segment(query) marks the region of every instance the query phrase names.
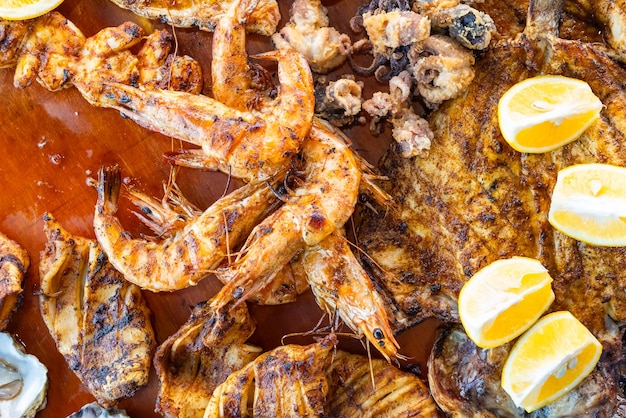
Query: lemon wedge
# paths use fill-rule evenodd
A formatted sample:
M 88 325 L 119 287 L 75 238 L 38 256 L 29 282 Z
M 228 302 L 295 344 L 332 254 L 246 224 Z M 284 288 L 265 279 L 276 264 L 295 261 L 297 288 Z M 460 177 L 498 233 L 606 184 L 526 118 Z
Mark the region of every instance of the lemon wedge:
M 575 140 L 598 118 L 603 105 L 587 83 L 581 80 L 560 76 L 543 75 L 527 79 L 514 85 L 500 99 L 498 105 L 498 119 L 501 132 L 505 140 L 517 151 L 529 153 L 539 153 L 551 151 Z
M 593 369 L 599 360 L 602 350 L 602 346 L 589 330 L 568 311 L 558 311 L 544 316 L 515 343 L 503 367 L 501 383 L 504 390 L 509 394 L 516 405 L 530 412 L 540 408 L 557 399 L 578 385 Z
M 583 242 L 599 246 L 626 246 L 626 167 L 595 163 L 570 166 L 559 171 L 551 199 L 551 203 L 548 215 L 548 219 L 552 226 L 566 235 Z
M 38 17 L 58 7 L 64 0 L 2 0 L 0 7 L 0 18 L 11 20 L 23 20 Z
M 515 257 L 507 259 L 497 260 L 480 270 L 467 281 L 461 290 L 458 300 L 459 316 L 467 334 L 477 346 L 484 348 L 496 347 L 516 338 L 535 323 L 554 301 L 554 294 L 551 287 L 552 279 L 547 270 L 538 260 L 524 257 Z

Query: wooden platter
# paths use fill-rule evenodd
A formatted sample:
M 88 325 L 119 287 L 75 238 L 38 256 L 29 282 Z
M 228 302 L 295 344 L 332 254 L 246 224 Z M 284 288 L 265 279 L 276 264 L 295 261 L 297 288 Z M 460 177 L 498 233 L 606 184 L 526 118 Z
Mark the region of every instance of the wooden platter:
M 3 191 L 0 197 L 0 230 L 21 244 L 30 253 L 31 265 L 25 285 L 23 303 L 13 317 L 8 330 L 24 343 L 28 352 L 38 357 L 49 369 L 48 405 L 37 417 L 65 417 L 93 399 L 58 352 L 40 315 L 38 297 L 40 252 L 44 249 L 43 214 L 48 211 L 71 233 L 93 239 L 92 217 L 97 193 L 88 183 L 102 165 L 118 163 L 126 180 L 152 196 L 162 197 L 162 183 L 168 179 L 171 167 L 161 159 L 164 152 L 182 147 L 177 141 L 149 131 L 122 117 L 114 110 L 95 108 L 88 104 L 74 88 L 52 93 L 35 83 L 26 89 L 18 89 L 13 86 L 14 69 L 0 69 L 1 116 L 0 121 L 0 140 L 3 152 L 0 167 Z M 251 312 L 258 324 L 252 342 L 267 350 L 281 344 L 285 335 L 302 333 L 313 329 L 323 315 L 308 291 L 295 303 L 272 307 L 251 305 Z M 187 320 L 191 307 L 210 298 L 220 289 L 220 283 L 213 277 L 209 277 L 193 288 L 170 293 L 144 293 L 151 310 L 158 343 L 162 342 Z M 148 29 L 167 27 L 159 23 L 147 21 L 117 7 L 107 0 L 67 0 L 57 9 L 89 37 L 104 27 L 118 25 L 130 19 Z M 177 182 L 187 197 L 199 207 L 207 207 L 230 186 L 225 175 L 183 169 L 178 173 Z M 398 336 L 402 353 L 411 359 L 403 365 L 425 373 L 427 355 L 433 342 L 436 322 L 427 322 Z M 204 93 L 210 94 L 209 78 L 211 34 L 187 29 L 175 29 L 179 54 L 186 54 L 201 62 L 205 78 Z M 365 125 L 346 130 L 356 150 L 374 165 L 389 145 L 389 129 L 381 136 L 373 137 Z M 158 416 L 154 411 L 158 383 L 153 369 L 148 386 L 138 391 L 134 397 L 123 401 L 118 405 L 134 417 Z M 328 8 L 332 25 L 356 38 L 349 30 L 349 21 L 362 3 L 357 0 L 338 0 L 324 3 Z M 119 218 L 132 233 L 145 232 L 133 216 L 127 202 L 123 200 Z M 271 49 L 269 38 L 253 35 L 249 40 L 249 53 Z M 340 345 L 348 351 L 366 353 L 359 341 L 342 337 Z M 388 88 L 372 79 L 362 79 L 365 84 L 364 97 L 369 98 L 374 91 Z M 288 8 L 291 2 L 281 1 L 282 24 L 288 19 Z M 311 342 L 305 338 L 287 337 L 286 342 Z M 347 66 L 335 72 L 341 74 L 351 71 Z

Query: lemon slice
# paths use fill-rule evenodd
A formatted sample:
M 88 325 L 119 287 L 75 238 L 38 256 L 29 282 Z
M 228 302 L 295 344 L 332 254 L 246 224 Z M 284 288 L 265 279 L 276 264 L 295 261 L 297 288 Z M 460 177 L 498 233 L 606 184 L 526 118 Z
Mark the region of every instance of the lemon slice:
M 0 18 L 11 20 L 23 20 L 38 17 L 58 7 L 64 0 L 2 0 L 0 7 Z
M 513 85 L 500 99 L 498 105 L 498 119 L 501 132 L 505 140 L 517 151 L 529 153 L 537 153 L 548 152 L 575 140 L 597 119 L 603 106 L 600 100 L 596 97 L 587 83 L 581 80 L 560 76 L 537 76 Z
M 551 287 L 552 279 L 544 266 L 537 260 L 524 257 L 514 257 L 493 262 L 479 271 L 466 282 L 459 295 L 458 302 L 459 316 L 468 336 L 480 347 L 489 348 L 501 345 L 516 338 L 536 322 L 552 303 L 555 297 Z
M 626 246 L 626 168 L 607 164 L 581 164 L 568 167 L 559 171 L 552 195 L 548 219 L 552 226 L 563 233 L 580 241 L 599 246 Z
M 515 404 L 529 412 L 540 408 L 555 400 L 575 387 L 591 372 L 599 360 L 602 349 L 601 345 L 589 330 L 568 311 L 560 311 L 549 314 L 542 318 L 516 342 L 507 359 L 503 368 L 501 383 L 503 388 L 511 397 Z

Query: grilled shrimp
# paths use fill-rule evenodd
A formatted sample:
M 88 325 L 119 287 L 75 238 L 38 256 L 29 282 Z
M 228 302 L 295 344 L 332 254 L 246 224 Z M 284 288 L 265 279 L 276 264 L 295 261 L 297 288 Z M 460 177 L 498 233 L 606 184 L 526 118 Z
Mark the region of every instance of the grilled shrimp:
M 328 236 L 317 244 L 306 248 L 302 257 L 302 264 L 306 273 L 308 281 L 319 306 L 328 312 L 331 318 L 337 313 L 344 323 L 360 336 L 364 335 L 380 352 L 389 362 L 391 358 L 396 358 L 399 345 L 394 337 L 381 296 L 376 292 L 370 279 L 352 252 L 346 239 L 343 235 L 341 229 Z
M 116 215 L 121 184 L 121 176 L 119 167 L 100 169 L 97 188 L 98 196 L 94 217 L 94 226 L 96 238 L 113 266 L 123 274 L 128 280 L 144 289 L 155 291 L 172 291 L 192 286 L 205 277 L 227 256 L 229 250 L 239 244 L 259 221 L 265 217 L 275 199 L 270 187 L 264 184 L 250 183 L 221 198 L 193 221 L 172 232 L 171 236 L 161 240 L 153 240 L 133 238 L 123 228 Z
M 165 186 L 165 198 L 159 201 L 136 190 L 130 189 L 128 191 L 131 202 L 140 209 L 136 212 L 137 217 L 159 237 L 166 238 L 174 235 L 188 224 L 196 221 L 198 217 L 202 215 L 202 211 L 191 204 L 182 194 L 174 182 Z M 306 276 L 298 260 L 294 259 L 289 263 L 263 288 L 248 299 L 255 303 L 265 305 L 276 305 L 295 301 L 297 296 L 309 288 Z
M 304 247 L 317 244 L 327 236 L 343 226 L 352 214 L 357 200 L 361 174 L 353 153 L 347 145 L 320 124 L 315 122 L 308 138 L 303 142 L 302 157 L 304 164 L 303 184 L 290 191 L 284 199 L 285 204 L 254 228 L 238 258 L 228 268 L 218 270 L 217 274 L 223 282 L 228 282 L 221 293 L 226 303 L 231 296 L 244 301 L 252 293 L 260 289 Z
M 145 18 L 156 20 L 177 27 L 183 27 L 187 28 L 196 27 L 201 30 L 208 31 L 213 31 L 219 18 L 230 5 L 232 0 L 207 0 L 199 1 L 177 0 L 110 0 L 115 4 Z M 260 0 L 258 5 L 247 21 L 246 27 L 248 32 L 252 32 L 267 36 L 273 35 L 281 17 L 278 2 L 274 0 Z
M 16 87 L 25 88 L 35 80 L 52 92 L 74 85 L 90 103 L 97 106 L 102 90 L 102 81 L 115 82 L 126 84 L 138 84 L 150 89 L 165 88 L 197 93 L 202 89 L 200 64 L 189 57 L 172 54 L 173 35 L 163 30 L 158 30 L 144 38 L 144 30 L 135 23 L 126 22 L 116 27 L 108 27 L 87 38 L 73 23 L 57 12 L 50 13 L 24 22 L 12 22 L 0 20 L 0 67 L 16 66 L 14 81 Z M 129 50 L 145 40 L 136 56 Z
M 314 101 L 312 75 L 306 61 L 300 54 L 289 51 L 271 51 L 254 56 L 258 59 L 278 62 L 278 77 L 280 84 L 277 95 L 274 99 L 265 101 L 259 109 L 243 110 L 233 108 L 207 96 L 162 90 L 150 91 L 116 83 L 105 83 L 105 92 L 99 105 L 115 108 L 139 124 L 147 128 L 199 146 L 201 149 L 180 151 L 169 155 L 170 162 L 183 166 L 222 171 L 235 177 L 247 180 L 272 176 L 285 168 L 292 157 L 296 155 L 310 130 L 314 109 Z
M 245 26 L 249 17 L 259 2 L 259 0 L 234 0 L 225 14 L 219 19 L 213 35 L 211 68 L 212 84 L 211 90 L 214 98 L 227 106 L 240 110 L 248 110 L 258 107 L 264 98 L 261 91 L 269 87 L 270 83 L 269 78 L 262 67 L 250 63 L 246 50 L 246 31 Z

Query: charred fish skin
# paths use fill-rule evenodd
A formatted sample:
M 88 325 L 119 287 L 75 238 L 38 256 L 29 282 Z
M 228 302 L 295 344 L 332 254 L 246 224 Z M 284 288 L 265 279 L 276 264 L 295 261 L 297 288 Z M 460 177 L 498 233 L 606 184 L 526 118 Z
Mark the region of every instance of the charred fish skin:
M 326 416 L 338 418 L 348 418 L 365 414 L 372 417 L 398 417 L 403 416 L 412 417 L 435 418 L 441 416 L 426 384 L 421 378 L 414 374 L 403 370 L 381 359 L 373 359 L 366 356 L 349 353 L 338 349 L 327 372 L 330 386 L 328 400 L 326 408 Z
M 477 63 L 477 77 L 464 96 L 444 104 L 428 118 L 436 137 L 436 143 L 427 158 L 404 159 L 392 148 L 381 161 L 381 170 L 396 182 L 388 189 L 400 207 L 398 218 L 380 211 L 361 222 L 360 241 L 374 260 L 370 265 L 379 264 L 392 278 L 378 272 L 382 286 L 399 308 L 406 327 L 433 315 L 445 320 L 456 319 L 455 300 L 463 283 L 481 267 L 499 258 L 517 255 L 538 258 L 557 278 L 557 301 L 574 309 L 577 305 L 565 291 L 588 270 L 597 282 L 591 286 L 601 300 L 607 300 L 616 320 L 622 316 L 622 297 L 616 290 L 623 277 L 624 249 L 601 249 L 578 243 L 553 230 L 546 219 L 552 188 L 559 168 L 578 163 L 598 161 L 625 166 L 624 154 L 626 123 L 623 111 L 626 101 L 622 86 L 626 73 L 621 67 L 593 45 L 557 38 L 551 35 L 535 42 L 526 36 L 497 43 Z M 496 100 L 516 82 L 541 73 L 553 73 L 587 80 L 605 106 L 599 121 L 575 142 L 552 153 L 535 155 L 517 153 L 506 144 L 497 127 Z M 594 303 L 597 312 L 589 314 L 587 326 L 598 331 L 604 327 L 603 308 Z M 447 306 L 434 304 L 442 295 L 447 296 Z M 596 263 L 589 260 L 602 260 L 601 255 L 615 263 Z M 607 276 L 616 277 L 614 281 L 602 280 Z
M 126 281 L 122 275 L 112 267 L 95 241 L 70 235 L 50 214 L 45 214 L 44 227 L 48 241 L 41 255 L 40 270 L 41 284 L 40 309 L 45 323 L 59 350 L 73 371 L 102 406 L 113 407 L 119 399 L 130 397 L 140 388 L 147 384 L 152 357 L 156 342 L 151 320 L 152 316 L 138 287 Z
M 323 416 L 328 396 L 329 386 L 327 371 L 330 366 L 337 341 L 335 334 L 330 334 L 317 342 L 304 346 L 293 344 L 284 345 L 264 353 L 238 371 L 232 374 L 214 390 L 204 415 L 206 417 L 275 416 Z

